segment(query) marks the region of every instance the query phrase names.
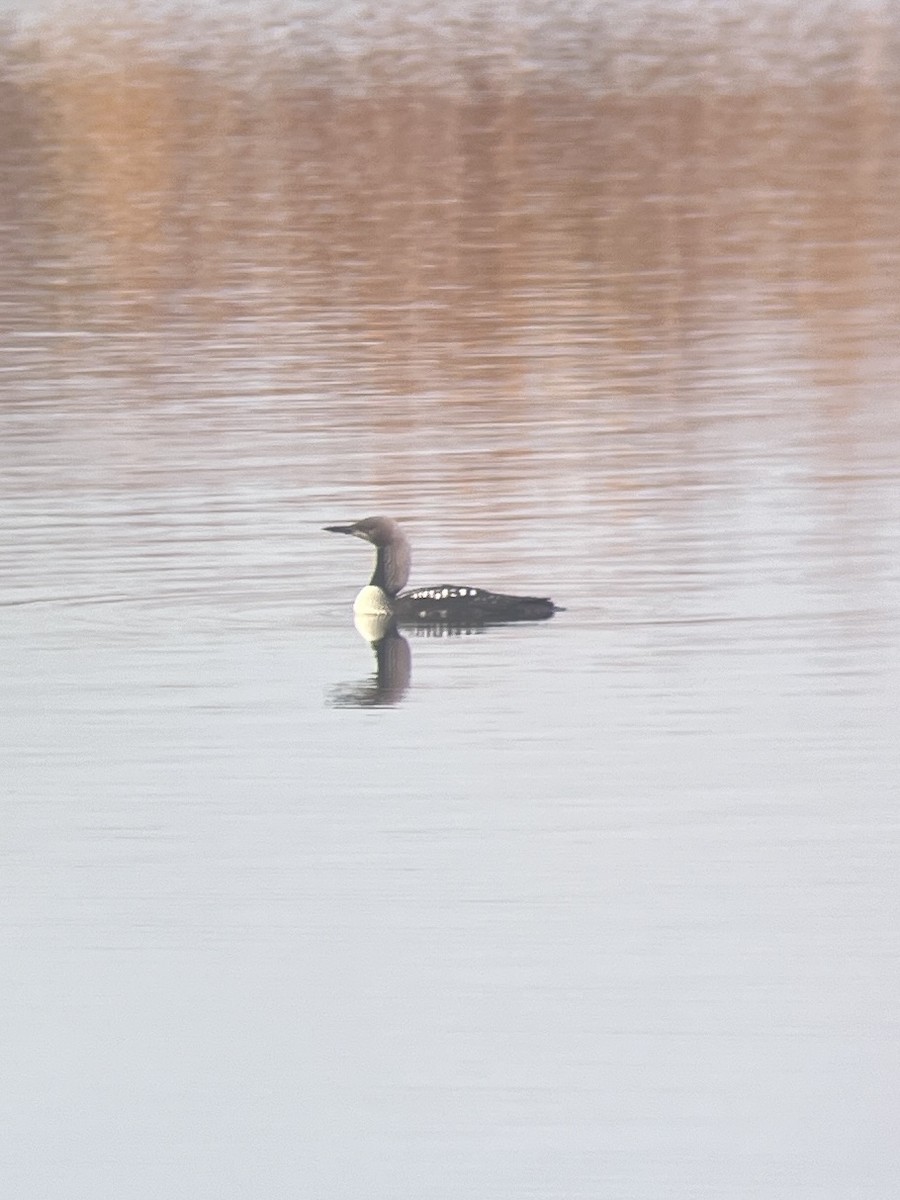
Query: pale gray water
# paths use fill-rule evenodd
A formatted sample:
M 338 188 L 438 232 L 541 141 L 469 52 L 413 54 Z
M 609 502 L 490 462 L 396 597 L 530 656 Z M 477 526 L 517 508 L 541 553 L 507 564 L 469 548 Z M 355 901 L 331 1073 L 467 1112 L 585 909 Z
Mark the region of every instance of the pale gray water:
M 701 6 L 643 5 L 651 42 L 611 4 L 539 21 L 527 6 L 478 26 L 437 8 L 387 29 L 344 10 L 256 9 L 253 23 L 208 4 L 202 30 L 148 4 L 145 24 L 113 10 L 105 24 L 41 24 L 40 9 L 4 34 L 0 96 L 0 717 L 2 721 L 2 1194 L 26 1200 L 282 1197 L 796 1200 L 890 1200 L 900 1187 L 897 908 L 900 655 L 900 417 L 897 19 L 875 4 L 833 12 L 818 25 L 774 3 L 737 9 L 737 24 L 708 20 Z M 369 549 L 320 528 L 379 511 L 404 519 L 416 548 L 412 583 L 453 582 L 550 595 L 567 609 L 549 622 L 451 638 L 410 637 L 411 679 L 387 704 L 373 705 L 375 656 L 351 626 L 351 600 L 370 569 Z

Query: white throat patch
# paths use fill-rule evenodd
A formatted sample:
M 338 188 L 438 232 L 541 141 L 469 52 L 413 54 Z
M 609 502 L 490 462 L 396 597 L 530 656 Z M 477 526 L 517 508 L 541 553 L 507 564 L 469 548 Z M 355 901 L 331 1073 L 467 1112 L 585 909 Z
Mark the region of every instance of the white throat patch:
M 390 615 L 392 610 L 389 598 L 381 588 L 371 585 L 366 585 L 358 594 L 355 600 L 353 608 L 354 613 L 358 615 L 370 615 L 379 616 Z

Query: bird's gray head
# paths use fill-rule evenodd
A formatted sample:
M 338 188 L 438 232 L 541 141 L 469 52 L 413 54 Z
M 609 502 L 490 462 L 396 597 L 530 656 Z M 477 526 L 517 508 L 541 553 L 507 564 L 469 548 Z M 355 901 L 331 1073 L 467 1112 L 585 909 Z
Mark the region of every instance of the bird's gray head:
M 411 563 L 411 548 L 399 524 L 391 518 L 379 516 L 365 518 L 348 525 L 335 525 L 324 527 L 326 531 L 342 533 L 368 541 L 376 547 L 378 552 L 375 570 L 370 582 L 372 586 L 380 587 L 388 596 L 393 597 L 403 588 L 408 580 Z
M 399 525 L 390 518 L 379 516 L 365 518 L 348 525 L 336 525 L 324 527 L 325 531 L 342 533 L 357 537 L 367 541 L 380 548 L 404 537 Z

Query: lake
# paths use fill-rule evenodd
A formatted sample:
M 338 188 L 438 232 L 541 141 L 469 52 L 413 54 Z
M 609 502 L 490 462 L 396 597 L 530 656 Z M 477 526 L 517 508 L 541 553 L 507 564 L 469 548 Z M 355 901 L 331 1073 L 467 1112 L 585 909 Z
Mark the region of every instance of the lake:
M 200 4 L 188 10 L 150 1 L 136 5 L 4 4 L 0 33 L 0 773 L 4 1194 L 26 1200 L 274 1197 L 535 1200 L 890 1200 L 900 1184 L 897 891 L 900 667 L 900 98 L 898 13 L 881 3 L 578 3 Z M 371 548 L 322 529 L 380 512 L 400 519 L 414 546 L 412 585 L 447 582 L 550 597 L 565 609 L 550 620 L 461 632 L 406 630 L 387 665 L 353 626 L 352 601 L 372 570 Z

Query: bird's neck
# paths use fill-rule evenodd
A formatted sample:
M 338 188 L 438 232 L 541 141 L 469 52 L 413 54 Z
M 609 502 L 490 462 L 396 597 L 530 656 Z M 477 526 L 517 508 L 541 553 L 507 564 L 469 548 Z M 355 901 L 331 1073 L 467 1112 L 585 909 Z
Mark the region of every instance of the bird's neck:
M 411 553 L 409 545 L 405 538 L 400 537 L 387 546 L 378 547 L 375 567 L 370 583 L 371 587 L 379 588 L 389 597 L 395 597 L 408 581 L 411 562 Z

